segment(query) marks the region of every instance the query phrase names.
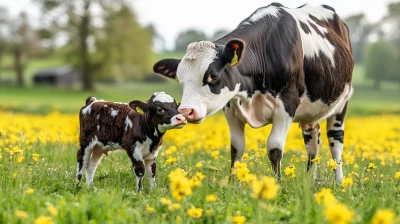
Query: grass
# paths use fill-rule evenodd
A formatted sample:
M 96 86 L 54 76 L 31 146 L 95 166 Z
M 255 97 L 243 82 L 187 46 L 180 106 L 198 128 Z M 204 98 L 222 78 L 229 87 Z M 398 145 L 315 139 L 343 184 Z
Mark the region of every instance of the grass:
M 157 186 L 153 191 L 149 190 L 147 178 L 144 182 L 145 189 L 140 192 L 135 191 L 135 179 L 131 171 L 131 162 L 123 151 L 114 152 L 104 157 L 95 175 L 94 186 L 87 188 L 83 182 L 77 184 L 75 180 L 77 140 L 77 117 L 69 115 L 15 115 L 2 113 L 0 119 L 0 127 L 3 131 L 0 140 L 0 223 L 31 223 L 40 216 L 45 216 L 57 223 L 231 223 L 234 216 L 243 215 L 249 223 L 325 223 L 327 219 L 326 213 L 329 208 L 317 203 L 314 195 L 324 188 L 330 188 L 336 199 L 354 213 L 353 223 L 369 223 L 378 209 L 389 209 L 399 216 L 400 212 L 400 179 L 395 179 L 395 172 L 399 172 L 400 156 L 399 146 L 400 116 L 362 118 L 352 118 L 348 120 L 347 129 L 346 148 L 344 152 L 344 173 L 354 181 L 350 186 L 342 186 L 334 182 L 334 173 L 327 164 L 330 155 L 325 136 L 320 152 L 321 156 L 317 171 L 319 177 L 317 182 L 313 182 L 311 172 L 306 172 L 306 157 L 301 135 L 296 128 L 289 135 L 282 166 L 282 171 L 290 165 L 295 165 L 295 178 L 284 175 L 278 183 L 280 187 L 278 194 L 271 200 L 252 198 L 253 188 L 244 182 L 240 183 L 229 171 L 228 131 L 225 120 L 218 115 L 210 118 L 202 125 L 190 125 L 181 130 L 173 130 L 167 133 L 162 150 L 157 159 Z M 247 154 L 245 160 L 250 172 L 260 178 L 264 176 L 273 176 L 265 149 L 265 139 L 270 131 L 247 129 Z M 192 187 L 193 193 L 180 201 L 172 198 L 168 174 L 180 167 L 188 172 L 190 178 L 197 172 L 201 172 L 205 177 L 199 187 Z M 159 201 L 163 196 L 182 206 L 179 210 L 171 211 Z M 203 212 L 201 218 L 192 218 L 186 213 L 191 207 L 202 208 Z M 65 130 L 75 130 L 73 140 L 65 142 Z M 205 197 L 212 194 L 218 198 L 215 202 L 206 202 Z M 346 213 L 341 208 L 333 211 L 339 218 Z M 27 217 L 18 217 L 16 210 L 24 211 Z M 378 167 L 368 171 L 369 163 L 373 163 Z M 169 158 L 177 158 L 177 163 L 168 163 Z M 33 154 L 38 154 L 39 159 L 35 162 Z M 154 212 L 150 212 L 146 207 L 154 208 Z M 198 161 L 203 163 L 202 167 L 197 166 Z M 207 215 L 205 210 L 209 210 L 213 214 Z M 210 167 L 216 167 L 218 171 L 213 171 Z M 17 162 L 22 155 L 23 161 Z M 365 136 L 374 136 L 370 140 Z M 380 147 L 377 154 L 375 147 Z M 383 122 L 389 119 L 393 122 Z M 26 190 L 33 189 L 33 193 Z

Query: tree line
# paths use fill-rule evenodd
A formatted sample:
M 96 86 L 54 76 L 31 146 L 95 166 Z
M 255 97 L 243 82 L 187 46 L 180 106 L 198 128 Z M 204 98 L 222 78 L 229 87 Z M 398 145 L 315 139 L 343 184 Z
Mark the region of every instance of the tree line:
M 0 8 L 0 70 L 2 59 L 8 56 L 12 58 L 17 84 L 21 86 L 25 85 L 24 72 L 27 64 L 32 57 L 50 57 L 56 54 L 60 54 L 65 62 L 72 65 L 80 70 L 82 74 L 82 86 L 84 90 L 92 90 L 95 79 L 99 80 L 140 79 L 147 73 L 151 71 L 153 53 L 152 52 L 152 41 L 155 34 L 152 26 L 145 27 L 139 24 L 131 6 L 125 0 L 82 0 L 70 1 L 48 0 L 32 0 L 41 12 L 39 28 L 33 28 L 29 20 L 29 16 L 24 12 L 13 19 L 4 8 Z M 56 42 L 66 38 L 61 46 Z

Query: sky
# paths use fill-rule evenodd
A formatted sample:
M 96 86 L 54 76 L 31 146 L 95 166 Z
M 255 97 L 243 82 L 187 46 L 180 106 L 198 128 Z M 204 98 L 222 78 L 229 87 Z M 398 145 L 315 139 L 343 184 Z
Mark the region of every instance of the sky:
M 247 17 L 258 8 L 269 4 L 273 2 L 279 2 L 285 6 L 293 8 L 308 3 L 311 5 L 317 5 L 326 4 L 332 6 L 342 18 L 357 13 L 365 13 L 369 21 L 374 22 L 380 20 L 386 12 L 386 5 L 394 0 L 346 0 L 324 1 L 310 0 L 306 1 L 286 0 L 277 1 L 259 0 L 166 0 L 127 0 L 132 5 L 142 25 L 153 24 L 158 32 L 165 40 L 167 49 L 173 49 L 175 39 L 181 31 L 191 28 L 203 30 L 207 35 L 211 36 L 216 30 L 221 29 L 233 30 L 243 19 Z M 26 11 L 30 16 L 32 22 L 35 23 L 40 19 L 40 13 L 38 7 L 32 3 L 32 0 L 0 0 L 0 6 L 7 8 L 12 16 L 18 15 L 22 11 Z

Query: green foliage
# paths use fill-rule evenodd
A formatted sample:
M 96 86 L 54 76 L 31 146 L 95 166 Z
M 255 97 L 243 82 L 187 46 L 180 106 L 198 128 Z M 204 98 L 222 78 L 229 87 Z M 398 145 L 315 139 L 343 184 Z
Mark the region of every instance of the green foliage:
M 176 39 L 175 44 L 175 51 L 180 52 L 186 52 L 187 47 L 190 43 L 201 40 L 206 40 L 207 38 L 204 32 L 197 30 L 191 29 L 180 33 Z
M 374 84 L 375 88 L 379 88 L 381 81 L 391 81 L 396 77 L 395 73 L 396 69 L 397 57 L 395 50 L 391 46 L 391 45 L 384 41 L 377 41 L 369 46 L 366 51 L 365 59 L 364 63 L 366 72 L 366 77 L 374 80 Z
M 151 46 L 152 38 L 149 30 L 141 26 L 138 22 L 132 10 L 128 6 L 123 6 L 117 10 L 109 10 L 104 19 L 106 23 L 104 27 L 100 32 L 96 41 L 96 51 L 93 57 L 95 62 L 98 66 L 96 69 L 96 73 L 98 79 L 113 79 L 120 80 L 133 79 L 137 80 L 150 73 L 152 66 L 152 51 Z

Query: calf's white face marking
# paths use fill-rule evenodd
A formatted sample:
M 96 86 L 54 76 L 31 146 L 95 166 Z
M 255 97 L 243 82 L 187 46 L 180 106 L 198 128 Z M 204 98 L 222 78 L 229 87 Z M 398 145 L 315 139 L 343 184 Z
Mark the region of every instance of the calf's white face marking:
M 155 94 L 154 92 L 155 97 L 153 98 L 153 102 L 157 102 L 156 101 L 163 103 L 173 103 L 175 102 L 173 98 L 169 95 L 164 92 L 156 92 Z
M 158 129 L 161 133 L 165 133 L 167 130 L 174 129 L 179 129 L 183 127 L 186 123 L 186 120 L 184 116 L 180 114 L 177 114 L 171 118 L 170 124 L 160 124 L 158 125 Z M 155 136 L 157 136 L 157 132 L 155 130 Z M 180 120 L 179 122 L 177 119 L 178 117 Z
M 209 41 L 201 41 L 192 43 L 188 47 L 187 52 L 180 63 L 177 70 L 177 76 L 180 83 L 183 88 L 183 93 L 180 108 L 193 108 L 200 123 L 207 116 L 214 114 L 225 106 L 228 102 L 239 90 L 240 84 L 237 84 L 234 90 L 230 91 L 227 87 L 222 88 L 220 94 L 216 94 L 212 93 L 208 85 L 203 85 L 203 77 L 210 64 L 217 58 L 217 52 L 213 43 Z

